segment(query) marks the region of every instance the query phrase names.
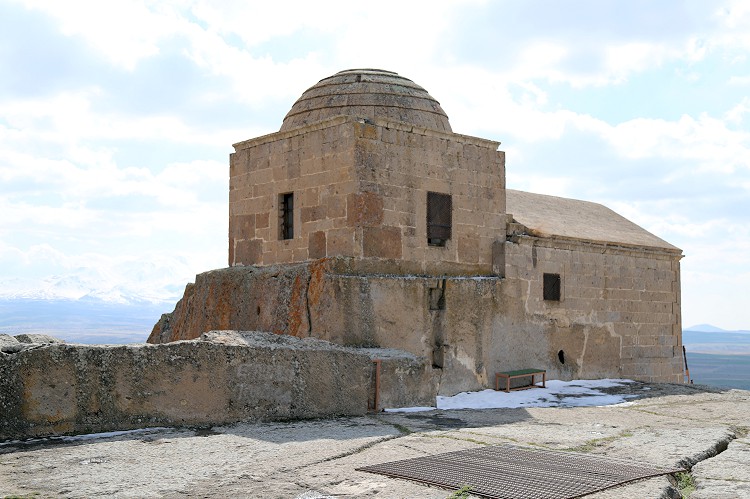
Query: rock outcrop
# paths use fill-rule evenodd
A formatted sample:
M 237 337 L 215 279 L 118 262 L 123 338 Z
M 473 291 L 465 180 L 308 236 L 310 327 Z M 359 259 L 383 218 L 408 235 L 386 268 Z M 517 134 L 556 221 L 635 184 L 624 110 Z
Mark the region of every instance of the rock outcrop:
M 64 341 L 49 335 L 34 333 L 24 333 L 13 336 L 6 334 L 0 334 L 0 354 L 6 354 L 15 353 L 32 348 L 47 344 L 55 344 L 64 343 Z

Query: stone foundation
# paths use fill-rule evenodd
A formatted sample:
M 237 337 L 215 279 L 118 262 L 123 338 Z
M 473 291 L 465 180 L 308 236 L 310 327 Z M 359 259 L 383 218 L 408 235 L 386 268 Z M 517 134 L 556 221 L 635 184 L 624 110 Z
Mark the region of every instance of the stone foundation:
M 547 370 L 549 379 L 627 378 L 645 381 L 683 382 L 679 305 L 679 262 L 671 255 L 648 251 L 520 236 L 502 245 L 508 276 L 451 276 L 435 277 L 389 273 L 398 263 L 386 260 L 380 262 L 338 258 L 269 267 L 232 267 L 199 274 L 171 315 L 167 313 L 155 327 L 148 342 L 155 343 L 194 338 L 211 329 L 262 330 L 299 337 L 313 337 L 347 346 L 397 348 L 425 359 L 425 369 L 432 369 L 440 396 L 493 387 L 495 372 L 533 367 Z M 542 275 L 548 272 L 560 274 L 562 291 L 560 301 L 542 300 Z

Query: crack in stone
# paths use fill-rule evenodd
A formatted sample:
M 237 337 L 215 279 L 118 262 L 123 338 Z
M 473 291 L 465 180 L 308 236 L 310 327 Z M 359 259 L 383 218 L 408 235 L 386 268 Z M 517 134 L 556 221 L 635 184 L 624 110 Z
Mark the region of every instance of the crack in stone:
M 742 436 L 742 429 L 732 428 L 728 434 L 714 443 L 711 447 L 695 455 L 681 459 L 677 464 L 685 469 L 691 480 L 694 484 L 694 478 L 692 474 L 692 470 L 695 465 L 703 461 L 713 458 L 726 451 L 731 442 Z M 670 475 L 669 478 L 671 484 L 664 489 L 660 499 L 679 499 L 686 497 L 678 487 L 675 475 Z
M 364 444 L 360 446 L 345 452 L 332 456 L 323 459 L 310 464 L 314 465 L 332 461 L 353 455 L 360 453 L 380 443 L 403 437 L 403 434 L 396 435 L 392 435 L 381 438 Z
M 312 320 L 310 304 L 310 287 L 312 279 L 312 272 L 308 273 L 307 283 L 305 289 L 305 302 L 307 318 L 308 326 L 308 336 L 310 336 L 312 332 Z
M 684 458 L 678 462 L 678 465 L 684 467 L 688 472 L 692 472 L 693 466 L 698 463 L 714 457 L 727 450 L 729 443 L 738 438 L 738 434 L 734 431 L 732 431 L 723 438 L 714 443 L 715 444 L 704 451 L 693 456 Z

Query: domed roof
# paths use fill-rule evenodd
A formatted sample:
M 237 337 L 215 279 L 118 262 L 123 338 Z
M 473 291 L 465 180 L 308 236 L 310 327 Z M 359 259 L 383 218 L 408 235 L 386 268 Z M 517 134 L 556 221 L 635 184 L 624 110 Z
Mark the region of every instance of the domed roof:
M 438 102 L 422 87 L 394 72 L 375 69 L 352 69 L 339 72 L 332 76 L 323 79 L 303 93 L 301 97 L 296 101 L 284 119 L 280 131 L 284 131 L 341 115 L 347 115 L 372 119 L 376 117 L 413 124 L 424 128 L 452 132 L 448 118 Z

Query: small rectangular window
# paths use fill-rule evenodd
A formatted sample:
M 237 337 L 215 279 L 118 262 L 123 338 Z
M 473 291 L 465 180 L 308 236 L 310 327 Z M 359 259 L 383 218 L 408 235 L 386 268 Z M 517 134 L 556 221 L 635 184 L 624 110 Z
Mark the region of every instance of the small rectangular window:
M 547 301 L 560 301 L 561 295 L 561 278 L 559 274 L 551 274 L 545 273 L 543 276 L 543 299 Z
M 427 233 L 428 245 L 433 246 L 445 246 L 447 240 L 451 239 L 452 223 L 452 195 L 432 192 L 427 192 Z
M 294 215 L 293 217 L 294 209 L 294 198 L 293 193 L 286 193 L 279 196 L 279 237 L 284 240 L 293 239 L 294 235 L 293 225 Z

